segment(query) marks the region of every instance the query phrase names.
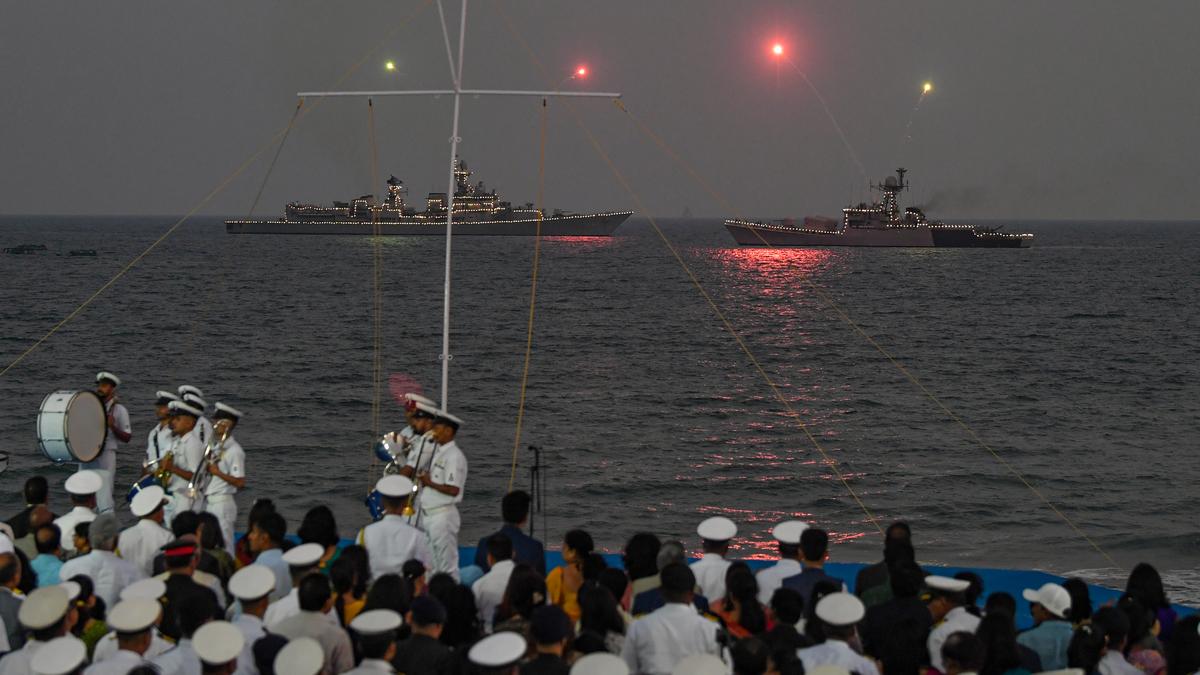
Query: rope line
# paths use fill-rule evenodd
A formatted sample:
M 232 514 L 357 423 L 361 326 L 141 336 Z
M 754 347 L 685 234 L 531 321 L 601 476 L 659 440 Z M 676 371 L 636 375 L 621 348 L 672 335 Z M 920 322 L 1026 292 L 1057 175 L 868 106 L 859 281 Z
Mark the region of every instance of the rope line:
M 512 492 L 514 486 L 523 421 L 533 338 L 541 242 L 541 228 L 544 215 L 545 157 L 547 130 L 547 101 L 543 97 L 541 106 L 540 121 L 538 204 L 538 211 L 531 276 L 531 283 L 524 362 L 521 380 L 517 415 L 516 420 L 510 475 L 507 492 Z
M 300 112 L 298 116 L 293 111 L 293 118 L 285 128 L 271 137 L 269 141 L 250 155 L 235 169 L 223 179 L 203 198 L 144 250 L 123 267 L 109 280 L 82 302 L 72 311 L 3 368 L 0 372 L 1 378 L 36 350 L 65 325 L 81 313 L 135 266 L 177 230 L 251 165 L 278 140 L 287 133 L 294 124 L 317 108 L 326 99 L 322 99 Z M 333 86 L 338 86 L 366 63 L 369 58 L 426 9 L 433 0 L 423 0 L 419 7 L 400 22 L 340 76 Z
M 304 103 L 304 98 L 299 98 L 291 120 L 282 138 L 270 163 L 250 208 L 247 214 L 247 220 L 251 219 L 252 215 L 258 204 L 267 185 L 274 168 L 277 163 L 288 136 L 297 118 Z

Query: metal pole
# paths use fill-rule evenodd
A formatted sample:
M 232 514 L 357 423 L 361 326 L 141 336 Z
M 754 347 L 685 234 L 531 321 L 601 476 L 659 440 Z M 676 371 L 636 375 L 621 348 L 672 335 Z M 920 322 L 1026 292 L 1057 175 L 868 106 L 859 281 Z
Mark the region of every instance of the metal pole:
M 458 60 L 456 67 L 454 86 L 454 107 L 451 142 L 450 169 L 448 184 L 446 210 L 446 233 L 442 353 L 441 409 L 448 412 L 448 391 L 449 365 L 452 358 L 449 342 L 450 332 L 451 278 L 453 207 L 455 188 L 455 169 L 457 154 L 460 105 L 461 101 L 463 60 L 468 0 L 463 0 L 458 49 Z

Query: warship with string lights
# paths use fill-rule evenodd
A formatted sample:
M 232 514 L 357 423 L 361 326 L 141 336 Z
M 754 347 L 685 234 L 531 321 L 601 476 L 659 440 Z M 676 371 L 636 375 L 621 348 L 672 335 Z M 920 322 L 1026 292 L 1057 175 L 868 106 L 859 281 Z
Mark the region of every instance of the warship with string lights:
M 377 204 L 373 195 L 365 195 L 348 202 L 334 202 L 332 206 L 293 202 L 286 205 L 284 217 L 274 220 L 225 220 L 227 232 L 237 234 L 287 234 L 372 235 L 378 232 L 385 235 L 445 235 L 447 199 L 445 192 L 428 193 L 424 211 L 418 211 L 407 204 L 407 189 L 399 178 L 391 176 L 387 182 L 387 196 L 382 204 Z M 609 237 L 633 213 L 629 211 L 583 214 L 555 210 L 549 215 L 542 213 L 531 203 L 517 206 L 501 200 L 494 189 L 489 191 L 481 180 L 475 184 L 470 183 L 471 172 L 462 160 L 456 159 L 454 166 L 455 192 L 451 201 L 454 235 L 547 236 L 574 236 Z
M 871 186 L 882 193 L 882 200 L 871 204 L 862 203 L 845 208 L 840 222 L 834 219 L 816 216 L 806 217 L 801 225 L 790 219 L 762 222 L 734 219 L 725 220 L 725 226 L 741 246 L 815 247 L 832 246 L 884 247 L 1028 248 L 1033 244 L 1033 234 L 1003 231 L 1003 226 L 989 227 L 967 224 L 953 224 L 929 219 L 919 207 L 908 207 L 900 212 L 899 193 L 909 187 L 905 179 L 906 169 L 898 168 L 895 176 L 888 176 L 882 184 Z

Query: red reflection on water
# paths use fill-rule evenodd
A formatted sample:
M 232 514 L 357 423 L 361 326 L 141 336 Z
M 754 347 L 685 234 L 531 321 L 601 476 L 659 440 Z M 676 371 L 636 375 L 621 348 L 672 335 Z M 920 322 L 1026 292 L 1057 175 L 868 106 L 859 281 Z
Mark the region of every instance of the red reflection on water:
M 716 258 L 731 267 L 748 272 L 771 273 L 784 273 L 790 277 L 809 277 L 837 253 L 829 249 L 815 249 L 784 247 L 739 247 L 723 249 L 715 252 Z
M 616 237 L 588 236 L 545 236 L 542 238 L 544 242 L 553 242 L 565 249 L 571 251 L 585 252 L 617 245 Z

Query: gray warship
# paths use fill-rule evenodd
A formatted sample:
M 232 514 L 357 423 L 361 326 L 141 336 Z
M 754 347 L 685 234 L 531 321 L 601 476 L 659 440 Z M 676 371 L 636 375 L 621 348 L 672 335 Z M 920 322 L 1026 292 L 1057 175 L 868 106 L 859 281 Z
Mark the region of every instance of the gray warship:
M 873 187 L 882 193 L 881 201 L 870 204 L 861 203 L 844 209 L 841 221 L 823 217 L 806 217 L 801 225 L 790 219 L 765 222 L 731 219 L 725 221 L 725 226 L 741 246 L 813 247 L 834 246 L 885 247 L 1026 248 L 1031 247 L 1033 234 L 1003 231 L 1003 226 L 989 227 L 967 224 L 953 224 L 929 219 L 920 208 L 909 207 L 900 212 L 898 194 L 909 187 L 905 179 L 906 169 L 898 168 L 895 176 L 888 176 L 882 184 Z
M 227 233 L 238 234 L 374 235 L 377 229 L 382 235 L 445 235 L 447 199 L 445 192 L 428 193 L 424 211 L 418 211 L 407 204 L 407 189 L 399 178 L 391 176 L 387 182 L 387 195 L 383 204 L 376 204 L 374 195 L 363 195 L 349 202 L 334 202 L 332 206 L 294 202 L 287 204 L 283 218 L 271 220 L 225 220 Z M 451 202 L 454 235 L 501 236 L 533 236 L 539 233 L 539 210 L 531 203 L 517 206 L 501 200 L 494 189 L 489 191 L 481 180 L 476 185 L 469 182 L 472 174 L 463 160 L 455 159 L 455 193 Z M 550 214 L 541 214 L 540 234 L 544 236 L 572 236 L 609 237 L 633 213 L 629 211 L 583 214 L 555 210 Z

